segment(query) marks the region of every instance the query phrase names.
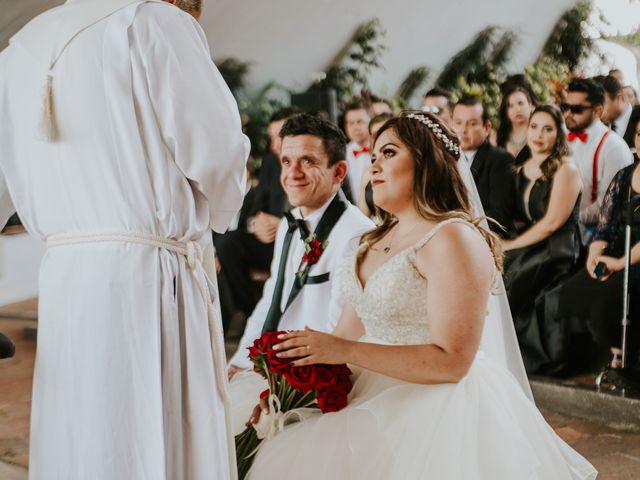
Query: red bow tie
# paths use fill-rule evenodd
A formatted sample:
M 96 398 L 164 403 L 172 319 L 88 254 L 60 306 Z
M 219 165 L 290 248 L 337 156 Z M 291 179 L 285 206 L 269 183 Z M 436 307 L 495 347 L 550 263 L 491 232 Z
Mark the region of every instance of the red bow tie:
M 363 147 L 359 149 L 354 149 L 352 150 L 353 156 L 357 158 L 360 154 L 364 154 L 364 153 L 368 154 L 370 152 L 368 148 L 367 147 Z
M 571 131 L 569 132 L 567 137 L 570 143 L 578 139 L 583 143 L 586 143 L 588 136 L 588 134 L 583 130 L 584 131 L 575 132 Z

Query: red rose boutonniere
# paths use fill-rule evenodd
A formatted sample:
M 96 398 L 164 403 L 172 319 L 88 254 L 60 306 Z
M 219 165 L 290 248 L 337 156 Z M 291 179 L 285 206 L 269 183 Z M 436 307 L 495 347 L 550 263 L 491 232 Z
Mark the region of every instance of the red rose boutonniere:
M 309 235 L 305 241 L 305 252 L 303 255 L 301 265 L 296 275 L 301 278 L 311 266 L 317 263 L 328 245 L 328 241 L 320 241 L 314 232 L 313 234 Z

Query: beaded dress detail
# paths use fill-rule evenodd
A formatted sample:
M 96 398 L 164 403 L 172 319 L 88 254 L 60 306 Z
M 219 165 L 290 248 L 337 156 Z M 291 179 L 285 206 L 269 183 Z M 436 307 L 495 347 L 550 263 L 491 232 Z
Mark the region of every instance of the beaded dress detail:
M 370 247 L 368 243 L 361 244 L 357 253 L 350 257 L 342 277 L 343 292 L 345 300 L 354 307 L 365 328 L 365 340 L 373 338 L 383 343 L 408 345 L 429 343 L 431 339 L 429 329 L 425 291 L 427 287 L 427 279 L 420 274 L 416 267 L 416 254 L 437 232 L 441 228 L 450 223 L 462 223 L 472 226 L 469 222 L 458 218 L 446 220 L 438 224 L 412 246 L 395 254 L 384 263 L 372 274 L 363 288 L 358 277 L 356 261 L 359 254 Z

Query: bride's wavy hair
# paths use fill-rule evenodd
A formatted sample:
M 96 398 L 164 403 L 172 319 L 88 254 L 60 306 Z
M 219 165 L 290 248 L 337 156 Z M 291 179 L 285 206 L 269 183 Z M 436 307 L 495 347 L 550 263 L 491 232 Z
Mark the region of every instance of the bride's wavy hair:
M 458 152 L 462 151 L 457 136 L 435 115 L 419 111 L 403 111 L 400 115 L 389 120 L 379 129 L 372 141 L 373 146 L 383 132 L 391 129 L 403 144 L 408 148 L 414 161 L 413 200 L 414 207 L 421 217 L 430 221 L 439 222 L 453 218 L 460 218 L 468 221 L 476 226 L 487 242 L 493 253 L 497 268 L 502 269 L 502 252 L 499 240 L 493 233 L 480 226 L 484 218 L 473 218 L 467 189 L 458 170 Z M 376 243 L 397 224 L 397 218 L 392 214 L 376 206 L 376 213 L 380 219 L 380 224 L 373 230 L 363 236 L 361 242 Z M 433 127 L 428 126 L 415 117 L 420 117 L 430 121 Z M 434 130 L 440 128 L 439 134 Z

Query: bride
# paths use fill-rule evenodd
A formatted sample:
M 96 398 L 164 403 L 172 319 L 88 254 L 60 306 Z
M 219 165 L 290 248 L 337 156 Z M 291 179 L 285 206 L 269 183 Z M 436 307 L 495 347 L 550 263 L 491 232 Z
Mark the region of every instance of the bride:
M 248 475 L 252 479 L 448 479 L 593 479 L 597 473 L 587 461 L 563 442 L 549 427 L 531 400 L 511 324 L 501 322 L 499 295 L 504 295 L 499 269 L 502 264 L 497 240 L 472 217 L 467 190 L 456 165 L 460 152 L 457 140 L 435 116 L 416 112 L 407 112 L 386 122 L 375 137 L 371 168 L 374 199 L 383 223 L 362 238 L 360 246 L 341 274 L 346 305 L 333 335 L 307 330 L 284 334 L 279 356 L 291 359 L 294 365 L 349 363 L 352 369 L 354 385 L 347 408 L 335 413 L 315 414 L 288 426 L 270 440 L 263 441 Z M 247 389 L 240 376 L 231 383 L 233 401 L 246 402 Z M 249 422 L 257 423 L 261 407 L 255 407 Z M 253 400 L 265 385 L 254 386 Z

